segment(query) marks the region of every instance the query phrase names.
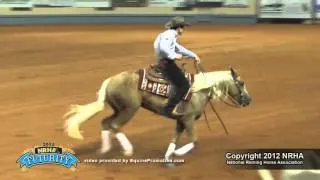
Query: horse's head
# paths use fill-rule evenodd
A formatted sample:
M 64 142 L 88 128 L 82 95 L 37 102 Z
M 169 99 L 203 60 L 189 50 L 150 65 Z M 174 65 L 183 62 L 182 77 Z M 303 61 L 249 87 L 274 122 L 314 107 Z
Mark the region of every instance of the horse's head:
M 229 96 L 238 104 L 244 107 L 249 105 L 251 103 L 252 99 L 247 90 L 245 82 L 240 77 L 239 73 L 231 67 L 230 68 L 232 79 L 232 80 L 229 84 L 227 89 L 228 89 L 226 93 Z

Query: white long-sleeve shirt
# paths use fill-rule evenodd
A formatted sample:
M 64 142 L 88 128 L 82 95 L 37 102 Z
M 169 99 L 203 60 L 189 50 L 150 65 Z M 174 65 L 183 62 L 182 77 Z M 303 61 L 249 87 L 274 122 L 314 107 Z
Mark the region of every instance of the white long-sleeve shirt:
M 185 48 L 181 45 L 177 43 L 177 37 L 178 35 L 176 31 L 171 29 L 163 32 L 158 35 L 154 42 L 154 46 L 156 57 L 158 61 L 165 58 L 167 59 L 174 60 L 177 58 L 177 53 L 179 53 L 185 56 L 193 58 L 197 55 L 193 52 Z

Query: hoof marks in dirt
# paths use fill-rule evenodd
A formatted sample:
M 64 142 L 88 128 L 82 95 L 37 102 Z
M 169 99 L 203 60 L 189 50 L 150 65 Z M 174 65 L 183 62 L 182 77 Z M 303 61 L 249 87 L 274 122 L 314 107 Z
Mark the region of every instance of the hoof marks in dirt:
M 107 176 L 109 177 L 104 177 L 104 180 L 116 180 L 114 179 L 116 178 L 112 177 Z
M 64 132 L 64 128 L 56 128 L 55 131 L 60 132 Z
M 15 133 L 14 136 L 17 137 L 23 138 L 30 137 L 33 135 L 26 133 Z

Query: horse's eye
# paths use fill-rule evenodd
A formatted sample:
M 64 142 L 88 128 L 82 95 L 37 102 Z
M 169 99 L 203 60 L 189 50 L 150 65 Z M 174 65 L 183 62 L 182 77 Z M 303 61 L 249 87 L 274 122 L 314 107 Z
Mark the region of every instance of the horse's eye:
M 244 86 L 244 81 L 238 81 L 238 83 L 240 86 Z

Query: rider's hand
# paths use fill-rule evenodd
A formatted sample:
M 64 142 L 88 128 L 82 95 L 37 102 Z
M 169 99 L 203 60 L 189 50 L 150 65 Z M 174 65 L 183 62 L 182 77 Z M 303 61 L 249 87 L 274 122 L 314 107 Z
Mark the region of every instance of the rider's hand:
M 194 58 L 197 63 L 200 64 L 201 61 L 199 57 L 196 55 Z
M 180 59 L 178 60 L 182 59 L 183 55 L 182 57 L 182 54 L 177 54 L 176 59 Z

